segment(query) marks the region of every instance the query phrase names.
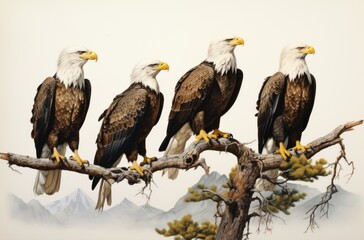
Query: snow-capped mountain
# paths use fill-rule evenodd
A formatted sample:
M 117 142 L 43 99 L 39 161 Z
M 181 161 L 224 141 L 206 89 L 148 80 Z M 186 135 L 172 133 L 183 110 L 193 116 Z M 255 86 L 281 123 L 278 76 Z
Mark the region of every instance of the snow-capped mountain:
M 100 214 L 108 214 L 109 216 L 117 221 L 127 223 L 133 224 L 138 223 L 138 227 L 144 224 L 149 225 L 153 222 L 154 217 L 164 213 L 165 212 L 152 206 L 148 204 L 146 204 L 139 206 L 136 205 L 128 199 L 124 198 L 120 203 Z
M 16 196 L 11 193 L 8 198 L 9 204 L 10 215 L 15 219 L 23 221 L 27 223 L 40 224 L 46 223 L 51 224 L 61 224 L 61 222 L 55 217 L 43 206 L 38 201 L 34 199 L 27 203 L 22 200 Z
M 194 221 L 202 222 L 207 220 L 215 222 L 214 214 L 216 213 L 216 203 L 211 200 L 207 200 L 199 202 L 185 202 L 188 193 L 182 196 L 171 209 L 165 212 L 147 204 L 138 206 L 126 198 L 106 211 L 100 212 L 94 210 L 95 204 L 93 200 L 85 194 L 82 190 L 79 189 L 69 195 L 61 199 L 49 204 L 44 207 L 36 200 L 32 200 L 28 203 L 24 203 L 21 199 L 13 195 L 9 195 L 10 213 L 14 218 L 28 222 L 39 223 L 49 223 L 67 225 L 83 225 L 113 223 L 125 226 L 141 227 L 146 226 L 161 227 L 165 227 L 168 222 L 178 219 L 187 214 L 192 214 Z M 357 195 L 346 191 L 338 186 L 338 192 L 334 194 L 333 198 L 330 202 L 330 216 L 350 216 L 349 211 L 360 211 L 362 205 L 362 199 Z M 321 192 L 314 188 L 298 184 L 288 184 L 289 189 L 296 189 L 301 192 L 306 192 L 307 196 L 305 200 L 296 204 L 296 207 L 291 209 L 291 216 L 280 214 L 282 218 L 288 221 L 305 218 L 307 210 L 319 202 L 322 196 Z M 228 181 L 227 177 L 216 172 L 212 172 L 211 174 L 202 176 L 200 180 L 192 187 L 196 189 L 198 185 L 205 185 L 207 188 L 213 185 L 217 186 L 217 192 L 227 191 L 221 186 Z
M 55 216 L 60 220 L 69 218 L 70 216 L 74 217 L 75 216 L 81 216 L 93 209 L 94 209 L 95 204 L 93 200 L 84 193 L 81 189 L 78 189 L 69 195 L 61 199 L 46 205 L 46 207 L 49 211 L 51 213 Z

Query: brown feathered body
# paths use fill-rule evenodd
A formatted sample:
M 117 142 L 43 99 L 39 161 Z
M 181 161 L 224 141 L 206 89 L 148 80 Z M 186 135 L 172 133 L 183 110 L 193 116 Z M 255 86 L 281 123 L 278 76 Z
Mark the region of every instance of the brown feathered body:
M 161 145 L 158 151 L 165 151 L 170 140 L 187 122 L 195 135 L 202 130 L 208 132 L 214 129 L 219 129 L 220 119 L 231 107 L 234 103 L 237 97 L 241 87 L 243 76 L 241 69 L 230 70 L 222 74 L 217 72 L 214 68 L 214 64 L 210 62 L 205 61 L 188 71 L 178 82 L 175 88 L 175 92 L 170 113 L 166 136 Z
M 288 75 L 279 72 L 267 78 L 266 79 L 260 91 L 257 105 L 259 152 L 262 153 L 264 146 L 270 138 L 273 138 L 275 146 L 276 148 L 280 142 L 286 142 L 287 149 L 295 146 L 296 140 L 300 141 L 302 133 L 305 129 L 308 123 L 311 112 L 313 108 L 315 98 L 316 84 L 315 79 L 313 75 L 308 76 L 306 73 L 298 76 L 293 80 L 290 80 Z
M 145 144 L 146 138 L 155 124 L 157 124 L 161 114 L 164 100 L 163 95 L 139 83 L 132 83 L 129 88 L 122 93 L 116 96 L 108 109 L 104 111 L 99 120 L 103 119 L 103 121 L 97 139 L 97 151 L 94 160 L 94 164 L 107 168 L 116 166 L 124 153 L 129 162 L 137 160 L 138 154 L 146 156 L 146 148 Z M 100 179 L 94 176 L 92 186 L 93 190 Z
M 33 129 L 31 135 L 35 143 L 37 156 L 38 158 L 42 157 L 42 149 L 46 143 L 50 150 L 63 144 L 68 144 L 72 151 L 78 149 L 79 141 L 79 132 L 85 119 L 89 107 L 91 92 L 91 85 L 89 80 L 85 79 L 85 88 L 74 87 L 72 86 L 67 87 L 55 77 L 48 78 L 38 87 L 36 96 L 34 100 L 31 122 L 33 125 Z

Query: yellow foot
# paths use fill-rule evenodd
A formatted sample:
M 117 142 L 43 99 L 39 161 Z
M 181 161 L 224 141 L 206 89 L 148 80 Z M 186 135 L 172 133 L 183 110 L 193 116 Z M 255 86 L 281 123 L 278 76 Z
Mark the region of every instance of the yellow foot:
M 297 140 L 296 142 L 296 146 L 292 149 L 295 150 L 297 152 L 299 150 L 303 151 L 301 152 L 303 153 L 308 149 L 310 149 L 310 146 L 306 145 L 301 145 L 300 141 Z
M 144 158 L 145 159 L 141 162 L 140 166 L 142 166 L 146 164 L 151 164 L 149 163 L 159 160 L 155 157 L 149 157 L 145 155 Z
M 50 158 L 50 159 L 55 160 L 56 160 L 57 165 L 58 164 L 62 161 L 65 160 L 65 156 L 62 156 L 58 151 L 56 147 L 53 148 L 53 153 Z
M 207 134 L 204 130 L 200 130 L 199 136 L 198 134 L 196 137 L 195 143 L 196 143 L 202 139 L 207 143 L 211 140 L 209 139 L 217 139 L 218 137 L 216 135 L 212 134 Z
M 292 156 L 291 155 L 289 151 L 287 150 L 282 142 L 279 143 L 279 149 L 274 153 L 278 154 L 278 153 L 282 155 L 280 156 L 282 156 L 284 160 L 288 160 L 286 159 Z
M 218 137 L 229 138 L 233 135 L 231 133 L 223 132 L 218 129 L 214 129 L 212 134 Z
M 133 161 L 132 166 L 130 166 L 131 171 L 132 170 L 136 170 L 141 176 L 144 176 L 143 170 L 144 171 L 142 167 L 139 165 L 138 164 L 136 161 Z
M 86 160 L 81 159 L 81 158 L 78 153 L 78 150 L 75 150 L 74 152 L 74 156 L 73 156 L 69 159 L 75 161 L 81 166 L 85 165 L 83 164 L 88 164 L 89 166 L 89 162 Z

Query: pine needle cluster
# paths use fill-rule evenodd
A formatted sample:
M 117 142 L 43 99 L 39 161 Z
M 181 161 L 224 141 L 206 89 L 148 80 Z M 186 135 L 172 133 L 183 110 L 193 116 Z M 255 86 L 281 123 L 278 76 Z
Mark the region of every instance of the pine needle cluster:
M 327 160 L 321 159 L 317 161 L 313 164 L 313 162 L 310 158 L 309 161 L 304 154 L 299 157 L 293 156 L 287 161 L 282 161 L 280 168 L 283 177 L 290 180 L 299 180 L 312 182 L 320 176 L 325 176 L 329 175 L 332 171 L 326 171 Z
M 214 240 L 216 236 L 217 229 L 217 225 L 211 223 L 207 221 L 200 224 L 193 221 L 192 216 L 189 214 L 182 217 L 181 220 L 175 220 L 172 222 L 168 222 L 169 229 L 155 229 L 157 233 L 166 237 L 175 236 L 174 240 L 188 240 L 195 239 Z
M 212 192 L 216 192 L 217 190 L 216 184 L 209 187 L 206 187 L 206 186 L 202 184 L 198 184 L 196 189 L 191 187 L 188 190 L 189 195 L 186 197 L 184 199 L 185 202 L 197 202 L 202 201 L 208 199 L 216 200 L 218 199 L 214 199 L 214 195 L 208 192 L 204 192 L 201 190 L 206 189 L 208 189 L 212 191 Z
M 305 193 L 301 193 L 294 189 L 290 191 L 286 189 L 282 189 L 284 190 L 278 190 L 273 192 L 268 198 L 264 199 L 263 203 L 261 205 L 261 210 L 265 212 L 277 213 L 280 211 L 288 215 L 290 214 L 288 210 L 290 208 L 295 206 L 295 203 L 305 198 L 307 194 Z

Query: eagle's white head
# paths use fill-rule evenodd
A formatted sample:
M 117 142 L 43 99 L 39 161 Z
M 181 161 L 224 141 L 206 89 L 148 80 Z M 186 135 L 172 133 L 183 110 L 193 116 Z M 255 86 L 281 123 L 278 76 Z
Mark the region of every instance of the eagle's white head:
M 58 63 L 56 76 L 61 82 L 65 84 L 66 87 L 70 87 L 70 86 L 82 88 L 84 87 L 84 76 L 83 67 L 85 63 L 89 60 L 96 60 L 97 62 L 98 57 L 96 53 L 87 49 L 83 47 L 76 47 L 72 46 L 74 47 L 69 47 L 64 49 L 60 54 L 58 59 Z
M 211 62 L 215 65 L 215 69 L 218 73 L 223 74 L 227 73 L 230 69 L 231 70 L 236 73 L 237 68 L 236 59 L 234 54 L 234 50 L 236 46 L 240 45 L 244 45 L 244 41 L 242 38 L 238 37 L 233 37 L 235 38 L 230 38 L 221 40 L 213 41 L 210 45 L 208 51 L 208 56 L 206 60 L 206 61 Z
M 313 54 L 315 53 L 315 49 L 311 46 L 307 45 L 303 43 L 298 43 L 287 46 L 283 49 L 281 53 L 280 62 L 280 66 L 279 71 L 283 73 L 285 75 L 290 77 L 288 78 L 292 81 L 297 77 L 306 73 L 309 79 L 309 81 L 311 81 L 310 74 L 306 63 L 305 58 L 307 54 Z
M 156 79 L 157 74 L 162 70 L 169 70 L 169 66 L 167 63 L 156 60 L 151 61 L 143 62 L 142 62 L 136 65 L 132 71 L 131 76 L 131 82 L 134 83 L 140 83 L 144 86 L 148 87 L 153 90 L 159 93 L 159 87 L 158 83 Z

